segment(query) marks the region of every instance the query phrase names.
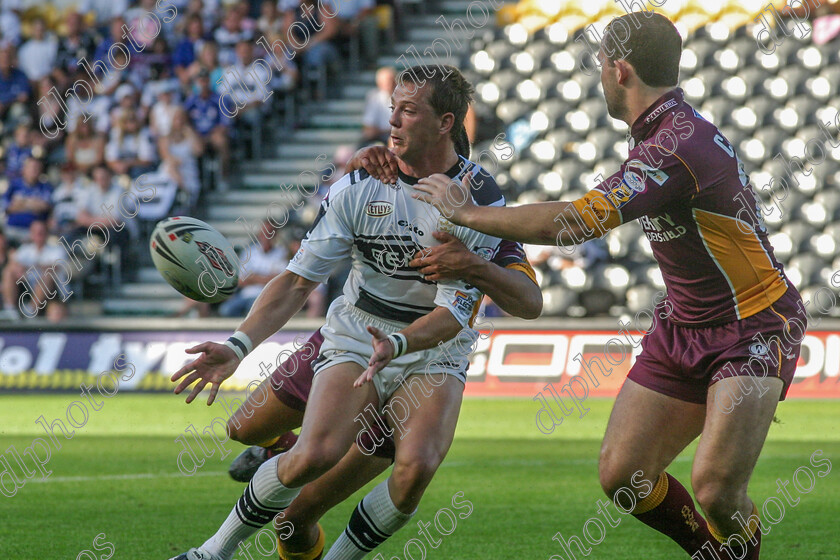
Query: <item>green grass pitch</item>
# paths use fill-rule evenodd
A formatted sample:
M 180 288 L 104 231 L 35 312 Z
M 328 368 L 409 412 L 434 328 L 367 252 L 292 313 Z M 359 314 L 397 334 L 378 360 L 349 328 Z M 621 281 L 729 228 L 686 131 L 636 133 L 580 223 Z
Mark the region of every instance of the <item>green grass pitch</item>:
M 173 395 L 134 395 L 120 393 L 92 415 L 71 440 L 63 440 L 46 467 L 54 472 L 45 482 L 28 481 L 13 498 L 0 496 L 0 549 L 5 560 L 96 558 L 107 555 L 107 549 L 79 556 L 100 532 L 99 549 L 107 541 L 115 547 L 114 559 L 164 560 L 204 541 L 216 529 L 244 488 L 227 477 L 226 465 L 242 448 L 230 441 L 231 454 L 221 462 L 217 451 L 192 478 L 181 475 L 174 464 L 180 447 L 173 440 L 191 423 L 201 430 L 222 408 L 195 403 L 189 406 Z M 520 559 L 561 560 L 566 558 L 552 535 L 579 536 L 587 519 L 598 516 L 595 501 L 602 497 L 597 478 L 597 454 L 612 400 L 591 400 L 591 411 L 582 419 L 570 417 L 549 436 L 541 434 L 534 424 L 535 403 L 521 399 L 470 399 L 465 402 L 456 438 L 449 455 L 426 493 L 415 520 L 430 521 L 460 490 L 475 508 L 436 549 L 427 548 L 427 559 L 491 560 Z M 840 516 L 840 401 L 794 401 L 781 404 L 777 414 L 782 423 L 774 424 L 750 485 L 750 495 L 759 505 L 776 493 L 776 478 L 790 480 L 797 468 L 808 465 L 813 451 L 822 450 L 833 468 L 795 507 L 787 507 L 783 518 L 763 540 L 762 559 L 840 559 L 840 538 L 835 524 Z M 10 444 L 20 451 L 45 433 L 34 421 L 42 414 L 48 419 L 64 418 L 65 409 L 78 395 L 0 395 L 0 451 L 7 459 Z M 605 540 L 593 548 L 588 558 L 662 560 L 686 557 L 676 545 L 625 515 L 616 528 L 608 528 Z M 343 528 L 353 507 L 370 486 L 325 516 L 323 522 L 330 543 Z M 418 533 L 414 521 L 379 549 L 385 560 L 406 560 L 403 545 Z M 673 465 L 670 472 L 686 483 L 689 479 L 693 445 Z M 416 560 L 421 557 L 416 548 L 410 548 Z

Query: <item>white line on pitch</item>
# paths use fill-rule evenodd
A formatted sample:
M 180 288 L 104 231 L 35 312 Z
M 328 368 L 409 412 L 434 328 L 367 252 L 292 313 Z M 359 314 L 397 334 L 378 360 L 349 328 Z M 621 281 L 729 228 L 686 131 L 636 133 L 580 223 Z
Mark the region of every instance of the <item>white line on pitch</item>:
M 45 479 L 34 479 L 27 482 L 42 483 L 82 482 L 111 480 L 153 479 L 164 478 L 172 478 L 185 477 L 192 478 L 196 476 L 218 476 L 226 474 L 224 471 L 201 471 L 189 476 L 179 472 L 175 473 L 142 473 L 111 475 L 79 476 L 49 477 Z

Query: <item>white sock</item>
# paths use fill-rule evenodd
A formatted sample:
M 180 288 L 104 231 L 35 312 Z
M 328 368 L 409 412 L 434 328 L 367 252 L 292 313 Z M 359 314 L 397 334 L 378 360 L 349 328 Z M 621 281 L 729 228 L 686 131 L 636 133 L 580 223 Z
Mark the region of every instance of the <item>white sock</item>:
M 277 463 L 280 456 L 278 455 L 263 463 L 253 477 L 242 496 L 218 531 L 199 548 L 203 550 L 219 560 L 230 560 L 240 543 L 259 530 L 289 505 L 300 492 L 300 488 L 287 488 L 277 478 Z
M 357 506 L 350 518 L 348 525 L 329 550 L 323 560 L 357 560 L 361 559 L 407 523 L 415 513 L 406 514 L 398 510 L 391 500 L 388 488 L 388 480 L 385 480 L 374 488 Z

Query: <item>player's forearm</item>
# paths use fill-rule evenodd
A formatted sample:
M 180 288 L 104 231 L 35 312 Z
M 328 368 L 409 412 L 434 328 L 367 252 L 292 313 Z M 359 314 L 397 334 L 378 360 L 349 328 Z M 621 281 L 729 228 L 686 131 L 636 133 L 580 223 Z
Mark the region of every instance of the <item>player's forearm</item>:
M 256 300 L 247 316 L 238 329 L 248 335 L 255 347 L 285 325 L 304 305 L 310 293 L 318 286 L 317 282 L 310 281 L 291 272 L 284 272 L 273 279 L 267 284 Z
M 593 230 L 585 230 L 578 212 L 570 202 L 557 201 L 529 204 L 516 207 L 502 207 L 474 206 L 464 209 L 458 222 L 462 225 L 474 230 L 508 240 L 540 245 L 574 245 L 595 237 Z
M 488 296 L 503 310 L 510 315 L 526 319 L 535 319 L 541 314 L 543 303 L 542 293 L 539 287 L 523 272 L 516 270 L 504 268 L 481 258 L 482 264 L 477 267 L 468 282 L 475 286 Z
M 414 352 L 436 347 L 438 343 L 447 341 L 454 337 L 461 331 L 462 327 L 449 309 L 442 307 L 438 307 L 430 313 L 416 320 L 400 332 L 407 338 L 407 352 Z

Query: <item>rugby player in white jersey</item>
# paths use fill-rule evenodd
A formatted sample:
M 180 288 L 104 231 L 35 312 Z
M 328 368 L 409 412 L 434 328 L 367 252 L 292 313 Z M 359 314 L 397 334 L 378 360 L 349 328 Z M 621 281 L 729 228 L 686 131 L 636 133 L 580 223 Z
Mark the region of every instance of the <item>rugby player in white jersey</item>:
M 187 351 L 202 355 L 173 375 L 177 394 L 196 381 L 187 402 L 211 384 L 208 405 L 247 352 L 283 326 L 300 309 L 310 292 L 327 277 L 336 263 L 351 258 L 352 268 L 343 292 L 328 311 L 321 350 L 299 440 L 290 451 L 264 462 L 219 530 L 200 547 L 177 556 L 177 560 L 230 560 L 240 543 L 270 521 L 293 501 L 304 485 L 330 470 L 345 454 L 357 435 L 354 418 L 370 404 L 380 410 L 394 402 L 412 403 L 400 438 L 396 439 L 395 462 L 391 476 L 372 490 L 358 506 L 351 523 L 365 540 L 360 543 L 342 532 L 325 560 L 360 559 L 409 521 L 451 444 L 462 398 L 469 345 L 476 335 L 470 326 L 482 296 L 477 288 L 460 281 L 430 282 L 408 264 L 416 251 L 437 243 L 431 233 L 439 229 L 449 230 L 475 253 L 490 259 L 501 240 L 449 224 L 436 209 L 411 198 L 418 179 L 438 172 L 457 180 L 471 175 L 475 202 L 486 205 L 504 205 L 504 200 L 488 173 L 475 164 L 461 160 L 453 148 L 453 130 L 460 130 L 474 89 L 453 67 L 414 67 L 403 72 L 393 96 L 392 139 L 401 170 L 396 184 L 388 185 L 356 170 L 333 185 L 315 222 L 287 270 L 268 284 L 239 328 L 224 345 L 206 342 Z M 466 332 L 467 343 L 453 339 Z

